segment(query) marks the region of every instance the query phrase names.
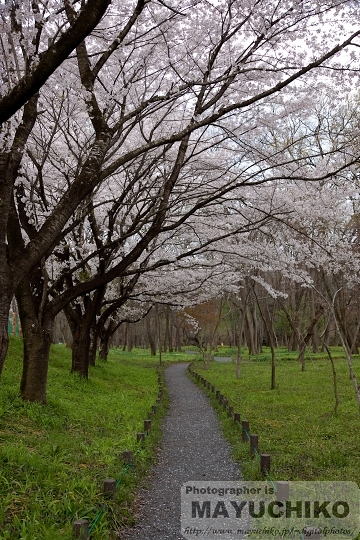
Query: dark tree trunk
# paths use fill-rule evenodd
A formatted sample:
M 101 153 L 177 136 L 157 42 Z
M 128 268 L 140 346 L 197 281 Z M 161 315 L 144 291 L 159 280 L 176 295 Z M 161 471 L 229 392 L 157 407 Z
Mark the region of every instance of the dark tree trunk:
M 303 343 L 301 347 L 299 355 L 297 360 L 301 363 L 302 369 L 302 371 L 305 371 L 305 350 L 311 339 L 314 331 L 315 326 L 322 315 L 323 314 L 323 310 L 321 306 L 318 306 L 315 314 L 308 328 L 307 333 L 303 340 Z
M 1 375 L 8 347 L 8 319 L 11 300 L 15 292 L 15 288 L 19 282 L 14 285 L 14 269 L 11 268 L 8 257 L 11 256 L 12 251 L 18 249 L 23 246 L 13 236 L 9 223 L 10 211 L 13 199 L 13 186 L 16 179 L 24 150 L 26 142 L 34 124 L 37 113 L 37 96 L 35 96 L 25 105 L 23 110 L 22 121 L 18 126 L 15 134 L 10 152 L 0 152 L 0 375 Z
M 90 325 L 88 321 L 83 319 L 77 328 L 73 336 L 72 361 L 72 367 L 71 372 L 76 373 L 81 377 L 88 379 L 89 358 L 89 354 L 91 341 L 90 336 Z
M 154 337 L 154 333 L 151 328 L 151 317 L 148 315 L 146 318 L 146 326 L 148 339 L 152 356 L 156 356 L 156 343 Z
M 181 344 L 180 327 L 180 323 L 178 322 L 175 327 L 175 344 L 176 350 L 177 352 L 181 352 L 181 348 L 182 342 Z
M 105 293 L 105 288 L 100 288 L 95 291 L 93 298 L 89 298 L 86 294 L 82 300 L 82 306 L 78 301 L 74 306 L 67 305 L 64 309 L 73 337 L 72 354 L 72 373 L 78 373 L 80 377 L 88 378 L 88 371 L 89 365 L 95 365 L 96 350 L 99 330 L 96 325 L 96 316 L 99 311 L 102 300 Z
M 111 335 L 106 332 L 103 332 L 101 336 L 99 354 L 99 358 L 104 361 L 107 361 L 110 347 L 110 341 Z
M 8 320 L 11 301 L 11 286 L 9 286 L 9 281 L 11 284 L 11 278 L 7 278 L 6 273 L 3 266 L 0 272 L 0 375 L 1 375 L 3 368 L 8 347 Z
M 93 325 L 90 332 L 90 337 L 89 358 L 89 365 L 94 366 L 95 366 L 96 362 L 96 358 L 98 342 L 98 334 L 95 325 Z
M 123 341 L 123 345 L 122 350 L 125 351 L 126 351 L 127 343 L 128 325 L 129 324 L 125 324 L 124 329 Z
M 245 327 L 247 336 L 247 343 L 249 351 L 249 355 L 254 355 L 257 353 L 256 352 L 253 323 L 251 317 L 247 308 L 245 310 L 245 319 L 246 325 Z
M 169 308 L 167 305 L 165 312 L 165 331 L 164 342 L 163 351 L 166 352 L 171 348 L 169 343 L 170 341 L 170 319 Z
M 173 341 L 173 326 L 172 322 L 170 322 L 169 335 L 169 349 L 168 347 L 169 353 L 170 353 L 174 352 Z
M 7 252 L 5 236 L 6 226 L 4 218 L 5 216 L 7 222 L 7 217 L 4 210 L 4 215 L 2 215 L 4 203 L 0 206 L 0 375 L 1 375 L 8 347 L 8 321 L 10 306 L 13 294 L 13 284 L 12 273 L 9 267 L 7 259 Z M 3 200 L 3 189 L 0 187 L 0 199 Z M 0 175 L 1 173 L 1 166 L 0 168 Z
M 132 351 L 134 344 L 134 332 L 133 325 L 132 325 L 128 323 L 127 324 L 129 327 L 127 333 L 127 349 L 130 353 Z
M 23 368 L 20 389 L 20 395 L 25 401 L 46 403 L 46 394 L 48 369 L 52 332 L 53 318 L 46 314 L 44 318 L 38 316 L 35 301 L 32 295 L 29 281 L 26 277 L 21 283 L 17 289 L 16 295 L 24 340 L 24 351 Z
M 23 325 L 24 345 L 24 352 L 23 369 L 20 388 L 21 397 L 26 401 L 35 402 L 46 403 L 46 397 L 47 379 L 51 339 L 51 334 L 52 324 L 50 323 L 46 331 L 37 324 L 35 328 L 25 329 Z

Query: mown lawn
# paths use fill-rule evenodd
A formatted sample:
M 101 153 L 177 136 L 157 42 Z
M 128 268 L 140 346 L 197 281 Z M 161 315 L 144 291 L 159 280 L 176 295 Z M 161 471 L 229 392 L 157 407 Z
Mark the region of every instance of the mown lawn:
M 135 350 L 130 353 L 112 350 L 107 363 L 101 362 L 90 370 L 89 380 L 85 381 L 69 373 L 71 364 L 70 351 L 60 344 L 52 348 L 48 390 L 48 402 L 47 406 L 25 403 L 17 396 L 21 372 L 22 343 L 19 338 L 12 338 L 0 386 L 0 539 L 43 540 L 71 539 L 73 519 L 88 518 L 90 522 L 96 517 L 103 503 L 101 494 L 103 480 L 108 477 L 119 479 L 126 465 L 119 456 L 126 449 L 137 451 L 136 467 L 131 469 L 118 489 L 116 504 L 111 504 L 93 531 L 91 538 L 101 540 L 114 538 L 116 529 L 131 521 L 130 508 L 135 490 L 151 465 L 160 437 L 161 416 L 166 408 L 166 400 L 153 421 L 154 428 L 142 449 L 136 441 L 136 433 L 144 430 L 142 424 L 158 395 L 157 367 L 159 358 L 152 358 L 148 351 Z M 164 360 L 179 361 L 186 355 L 164 355 Z
M 360 485 L 360 415 L 346 361 L 340 349 L 332 349 L 336 369 L 339 400 L 338 417 L 334 413 L 334 397 L 332 371 L 329 359 L 322 354 L 308 355 L 305 372 L 301 372 L 301 368 L 296 359 L 296 354 L 290 354 L 283 350 L 278 351 L 276 363 L 276 390 L 270 390 L 270 352 L 265 348 L 261 356 L 249 358 L 245 354 L 240 379 L 235 378 L 235 364 L 211 362 L 210 370 L 204 370 L 201 361 L 195 362 L 194 369 L 200 373 L 227 397 L 235 408 L 250 424 L 250 431 L 259 435 L 259 451 L 271 455 L 271 476 L 277 480 L 341 480 L 354 481 Z M 233 421 L 220 412 L 225 431 L 232 444 L 235 457 L 242 463 L 245 479 L 259 479 L 258 462 L 249 458 L 249 445 L 242 443 L 240 429 L 235 429 Z M 360 360 L 355 356 L 354 365 L 357 377 L 360 382 Z M 223 348 L 216 355 L 221 356 L 235 355 L 235 351 Z

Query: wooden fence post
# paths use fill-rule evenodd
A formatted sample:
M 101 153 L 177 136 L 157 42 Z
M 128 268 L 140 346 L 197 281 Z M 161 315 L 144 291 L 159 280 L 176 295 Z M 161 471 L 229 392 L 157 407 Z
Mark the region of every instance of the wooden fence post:
M 249 423 L 247 420 L 243 420 L 242 423 L 242 441 L 244 442 L 248 442 L 249 438 L 247 434 L 248 432 L 249 434 Z
M 122 458 L 125 462 L 127 464 L 134 464 L 134 456 L 132 451 L 128 450 L 123 452 L 122 453 Z
M 250 456 L 253 457 L 256 455 L 256 449 L 258 452 L 258 435 L 254 434 L 250 434 Z
M 104 496 L 106 499 L 115 500 L 116 496 L 116 480 L 111 478 L 108 478 L 104 480 L 103 489 Z
M 289 483 L 286 481 L 277 481 L 276 484 L 276 499 L 279 501 L 285 501 L 289 499 Z
M 73 522 L 73 537 L 76 539 L 83 540 L 87 540 L 88 538 L 89 523 L 88 520 L 84 519 L 79 519 Z
M 270 472 L 270 455 L 268 454 L 261 454 L 260 457 L 260 470 L 262 475 L 265 476 Z

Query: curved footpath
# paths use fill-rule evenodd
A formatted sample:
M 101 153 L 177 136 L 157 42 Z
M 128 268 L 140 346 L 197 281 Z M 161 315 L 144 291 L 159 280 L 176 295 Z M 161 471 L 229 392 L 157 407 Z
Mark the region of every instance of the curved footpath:
M 218 419 L 207 397 L 188 377 L 185 372 L 188 364 L 177 364 L 166 369 L 165 377 L 170 399 L 170 408 L 164 420 L 162 446 L 157 463 L 150 478 L 151 488 L 140 493 L 140 514 L 137 526 L 123 531 L 121 538 L 132 540 L 185 540 L 180 531 L 180 488 L 185 481 L 206 480 L 210 481 L 229 480 L 239 480 L 239 467 L 233 460 L 230 447 L 223 437 Z

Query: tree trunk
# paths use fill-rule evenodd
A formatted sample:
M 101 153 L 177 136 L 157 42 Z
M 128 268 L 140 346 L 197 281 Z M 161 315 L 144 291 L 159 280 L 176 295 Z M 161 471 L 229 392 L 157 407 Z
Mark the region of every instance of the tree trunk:
M 156 343 L 154 337 L 154 333 L 152 332 L 151 325 L 151 318 L 148 314 L 146 317 L 146 323 L 147 335 L 150 347 L 151 353 L 152 356 L 156 356 Z
M 334 406 L 334 414 L 337 418 L 338 414 L 338 411 L 339 401 L 337 383 L 337 375 L 333 358 L 329 349 L 326 343 L 323 340 L 323 346 L 326 350 L 331 363 L 333 381 L 334 401 L 335 401 Z
M 318 352 L 320 344 L 319 341 L 319 334 L 317 324 L 315 324 L 313 331 L 312 340 L 313 348 L 313 352 L 316 353 Z M 311 291 L 311 298 L 310 296 L 311 302 L 311 307 L 312 317 L 313 319 L 316 315 L 316 310 L 314 294 L 313 288 Z
M 317 310 L 314 317 L 311 322 L 308 328 L 307 333 L 304 339 L 303 338 L 303 343 L 297 360 L 301 363 L 302 369 L 302 371 L 305 371 L 305 350 L 311 339 L 314 331 L 315 326 L 323 313 L 323 309 L 320 305 Z
M 330 333 L 331 323 L 330 318 L 326 324 L 326 325 L 324 333 L 324 336 L 322 340 L 322 345 L 321 352 L 325 352 L 326 351 L 328 346 L 329 346 L 330 337 Z
M 96 329 L 93 324 L 93 326 L 90 332 L 90 337 L 89 358 L 89 365 L 94 366 L 95 366 L 96 360 L 97 349 L 98 341 L 98 334 Z
M 169 343 L 168 347 L 169 353 L 172 353 L 174 351 L 173 342 L 173 324 L 172 319 L 170 319 L 169 332 Z
M 24 401 L 46 403 L 46 397 L 47 379 L 51 339 L 51 330 L 52 326 L 50 322 L 47 330 L 44 331 L 39 325 L 35 325 L 35 329 L 32 324 L 30 329 L 23 326 L 24 344 L 24 351 L 23 368 L 20 389 L 20 395 Z
M 73 336 L 72 361 L 72 367 L 71 372 L 76 373 L 81 377 L 88 379 L 89 358 L 89 354 L 91 341 L 90 336 L 90 325 L 88 321 L 83 319 L 77 328 Z
M 9 313 L 11 302 L 11 287 L 9 287 L 9 280 L 5 279 L 6 270 L 5 272 L 4 269 L 0 271 L 0 375 L 1 375 L 3 368 L 8 347 L 8 321 Z
M 249 350 L 249 356 L 251 355 L 255 355 L 256 353 L 254 334 L 254 330 L 251 317 L 250 316 L 248 308 L 246 308 L 245 311 L 246 328 L 247 332 L 247 342 Z
M 273 390 L 276 388 L 276 373 L 275 350 L 276 344 L 275 340 L 274 325 L 274 311 L 271 316 L 267 303 L 263 308 L 256 294 L 254 286 L 253 291 L 260 314 L 265 326 L 266 331 L 269 339 L 269 343 L 271 351 L 271 382 L 270 389 Z
M 27 140 L 35 121 L 37 114 L 37 104 L 38 96 L 37 95 L 29 99 L 23 109 L 22 118 L 22 122 L 17 126 L 10 152 L 0 151 L 0 375 L 1 375 L 8 347 L 8 319 L 11 300 L 14 295 L 16 286 L 19 282 L 14 283 L 14 270 L 9 265 L 9 261 L 8 257 L 11 256 L 12 250 L 16 250 L 22 247 L 17 238 L 14 240 L 9 227 L 9 219 L 13 196 L 13 188 L 14 182 L 17 177 L 19 168 Z
M 41 324 L 37 313 L 28 278 L 25 278 L 18 287 L 16 293 L 16 297 L 19 309 L 19 313 L 24 339 L 24 351 L 23 368 L 20 389 L 20 395 L 25 401 L 46 403 L 46 394 L 48 367 L 52 333 L 53 318 L 46 315 Z
M 127 343 L 128 327 L 128 323 L 126 323 L 124 327 L 123 340 L 123 345 L 122 350 L 125 351 L 126 351 Z
M 244 317 L 242 314 L 241 318 L 241 322 L 239 324 L 238 337 L 237 344 L 238 352 L 237 350 L 236 371 L 236 378 L 239 379 L 241 374 L 241 364 L 242 358 L 241 351 L 242 341 L 242 337 L 244 326 Z
M 105 331 L 104 331 L 101 336 L 99 354 L 99 358 L 103 361 L 107 361 L 110 347 L 110 340 L 111 336 Z
M 175 344 L 176 350 L 177 352 L 181 352 L 181 345 L 180 328 L 180 324 L 178 321 L 175 327 Z
M 130 353 L 132 351 L 134 344 L 134 329 L 132 324 L 126 323 L 128 325 L 127 338 L 127 349 Z
M 170 349 L 169 340 L 170 342 L 170 322 L 169 318 L 170 316 L 169 311 L 169 307 L 167 306 L 165 310 L 165 331 L 164 342 L 163 351 L 166 352 Z

